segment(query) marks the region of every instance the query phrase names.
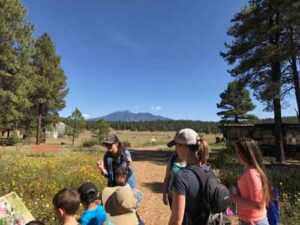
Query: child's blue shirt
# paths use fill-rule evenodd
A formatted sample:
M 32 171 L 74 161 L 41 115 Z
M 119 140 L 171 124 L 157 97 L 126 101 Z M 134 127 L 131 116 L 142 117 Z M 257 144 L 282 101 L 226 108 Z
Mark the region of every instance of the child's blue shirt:
M 79 220 L 79 223 L 82 225 L 102 225 L 103 223 L 103 222 L 107 221 L 107 218 L 106 213 L 102 205 L 98 205 L 97 208 L 96 208 L 92 210 L 88 210 L 84 212 L 81 216 Z

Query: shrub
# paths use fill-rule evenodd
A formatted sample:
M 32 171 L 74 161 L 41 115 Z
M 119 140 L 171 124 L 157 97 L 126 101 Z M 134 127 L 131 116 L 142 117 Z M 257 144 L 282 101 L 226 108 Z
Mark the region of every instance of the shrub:
M 128 141 L 123 141 L 122 144 L 123 147 L 126 148 L 130 148 L 131 147 L 131 143 Z
M 94 146 L 98 144 L 98 141 L 93 139 L 89 140 L 87 140 L 82 143 L 82 146 L 85 147 L 90 147 Z

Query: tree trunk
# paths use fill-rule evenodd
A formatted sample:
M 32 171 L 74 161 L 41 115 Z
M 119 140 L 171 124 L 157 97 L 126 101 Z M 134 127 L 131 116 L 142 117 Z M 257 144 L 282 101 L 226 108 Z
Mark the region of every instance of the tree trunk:
M 299 125 L 300 123 L 300 99 L 299 74 L 297 69 L 297 65 L 296 56 L 294 38 L 295 40 L 295 33 L 293 27 L 290 27 L 289 32 L 290 48 L 292 52 L 291 62 L 291 66 L 293 75 L 293 79 L 295 91 L 296 100 L 297 104 L 297 114 Z
M 282 130 L 282 119 L 281 114 L 280 89 L 281 85 L 280 83 L 281 67 L 280 62 L 276 62 L 272 64 L 272 82 L 275 83 L 274 88 L 276 88 L 274 97 L 273 98 L 274 113 L 275 131 L 275 142 L 276 156 L 276 160 L 282 164 L 285 160 L 284 147 L 283 143 Z
M 73 134 L 72 145 L 74 146 L 75 139 L 76 129 L 76 118 L 77 120 L 76 116 L 77 115 L 75 115 L 73 123 Z
M 11 137 L 10 136 L 10 129 L 7 129 L 7 138 Z
M 238 116 L 239 115 L 235 115 L 235 123 L 239 123 Z
M 40 135 L 41 129 L 41 125 L 42 115 L 41 104 L 38 105 L 37 116 L 37 123 L 36 138 L 36 144 L 38 145 L 40 144 L 40 140 L 41 134 Z
M 292 57 L 292 63 L 291 65 L 293 73 L 293 78 L 295 89 L 295 93 L 298 111 L 297 114 L 299 125 L 300 123 L 300 89 L 299 78 L 299 74 L 297 68 L 297 66 L 296 57 Z

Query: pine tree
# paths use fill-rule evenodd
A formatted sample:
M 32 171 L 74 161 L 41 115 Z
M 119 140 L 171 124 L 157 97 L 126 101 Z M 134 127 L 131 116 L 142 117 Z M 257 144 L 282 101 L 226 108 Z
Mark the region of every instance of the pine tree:
M 282 20 L 282 14 L 278 7 L 280 1 L 276 0 L 272 1 L 262 0 L 250 0 L 249 5 L 240 12 L 236 14 L 232 20 L 233 24 L 227 33 L 235 39 L 231 44 L 225 44 L 228 49 L 227 53 L 221 53 L 228 63 L 235 66 L 230 72 L 234 77 L 249 85 L 253 88 L 258 99 L 266 103 L 266 110 L 270 110 L 274 111 L 275 130 L 275 146 L 277 154 L 277 160 L 281 162 L 285 161 L 282 133 L 281 128 L 282 120 L 281 116 L 282 78 L 282 57 L 280 53 L 282 30 L 281 24 Z
M 254 115 L 248 115 L 247 112 L 252 111 L 255 107 L 252 103 L 248 90 L 244 88 L 241 82 L 235 81 L 229 83 L 227 88 L 224 92 L 220 94 L 221 102 L 216 106 L 219 108 L 224 110 L 217 113 L 217 115 L 222 116 L 222 120 L 228 121 L 232 120 L 236 123 L 238 123 L 241 119 L 243 120 L 252 119 Z
M 99 119 L 101 120 L 97 121 L 98 133 L 98 138 L 100 142 L 102 142 L 104 138 L 104 137 L 108 135 L 110 130 L 110 124 L 104 120 L 103 119 Z
M 51 123 L 58 121 L 58 111 L 65 107 L 65 103 L 64 98 L 68 91 L 66 87 L 66 77 L 64 72 L 60 64 L 60 57 L 56 53 L 55 47 L 49 35 L 46 33 L 37 39 L 35 44 L 36 52 L 33 58 L 34 76 L 33 82 L 34 88 L 34 93 L 32 93 L 31 100 L 34 104 L 32 109 L 34 110 L 37 120 L 36 144 L 39 144 L 41 140 L 41 129 L 45 130 L 46 126 Z
M 30 80 L 32 72 L 30 64 L 30 59 L 33 53 L 33 40 L 32 38 L 33 26 L 25 21 L 26 9 L 19 0 L 0 0 L 0 78 L 0 129 L 8 129 L 8 135 L 10 130 L 20 127 L 20 122 L 24 116 L 24 112 L 32 105 L 28 99 L 28 92 L 30 89 Z
M 77 107 L 72 113 L 72 115 L 68 118 L 71 120 L 72 128 L 72 145 L 74 145 L 75 138 L 81 131 L 84 127 L 85 123 L 84 117 L 83 117 L 81 112 Z

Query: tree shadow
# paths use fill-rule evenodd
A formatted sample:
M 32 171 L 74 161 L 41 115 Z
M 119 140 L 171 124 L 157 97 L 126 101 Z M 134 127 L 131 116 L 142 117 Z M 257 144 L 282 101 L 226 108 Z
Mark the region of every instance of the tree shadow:
M 130 149 L 131 154 L 133 159 L 133 161 L 150 161 L 160 165 L 164 165 L 171 157 L 174 153 L 174 151 L 158 150 L 138 150 Z
M 161 193 L 162 195 L 163 191 L 163 182 L 150 182 L 148 183 L 143 183 L 142 185 L 148 189 L 155 193 Z

